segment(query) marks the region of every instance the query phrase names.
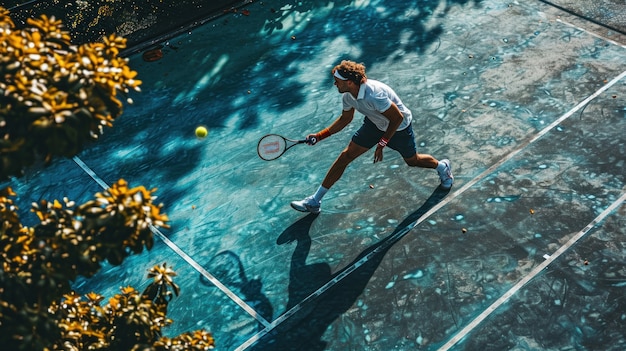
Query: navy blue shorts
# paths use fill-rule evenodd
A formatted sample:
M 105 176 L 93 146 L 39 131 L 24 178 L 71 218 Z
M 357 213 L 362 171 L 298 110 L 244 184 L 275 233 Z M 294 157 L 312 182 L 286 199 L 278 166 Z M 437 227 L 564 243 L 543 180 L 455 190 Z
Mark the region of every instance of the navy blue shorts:
M 386 146 L 397 151 L 401 154 L 403 158 L 409 158 L 416 155 L 417 151 L 412 126 L 411 124 L 406 128 L 396 132 Z M 367 118 L 364 118 L 364 123 L 355 133 L 352 138 L 353 142 L 358 145 L 369 149 L 376 145 L 384 133 L 384 131 L 379 130 L 374 123 Z

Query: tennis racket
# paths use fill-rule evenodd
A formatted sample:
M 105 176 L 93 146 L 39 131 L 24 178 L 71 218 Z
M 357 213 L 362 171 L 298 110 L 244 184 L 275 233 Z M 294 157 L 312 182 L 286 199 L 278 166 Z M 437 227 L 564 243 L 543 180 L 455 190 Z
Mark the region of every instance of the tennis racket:
M 301 144 L 307 142 L 306 138 L 302 140 L 297 140 L 289 139 L 277 134 L 269 134 L 262 137 L 258 143 L 257 148 L 257 152 L 260 158 L 267 161 L 275 160 L 281 156 L 289 149 L 296 145 Z

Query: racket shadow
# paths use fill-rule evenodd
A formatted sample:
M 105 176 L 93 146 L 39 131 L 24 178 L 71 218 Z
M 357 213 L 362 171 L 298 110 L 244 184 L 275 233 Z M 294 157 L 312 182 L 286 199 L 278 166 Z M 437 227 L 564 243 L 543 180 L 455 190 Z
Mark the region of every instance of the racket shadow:
M 328 343 L 322 339 L 329 326 L 352 306 L 362 293 L 389 249 L 415 226 L 416 221 L 443 199 L 451 191 L 437 188 L 419 208 L 404 219 L 390 235 L 361 252 L 354 260 L 343 269 L 333 274 L 328 263 L 305 264 L 311 245 L 311 239 L 309 235 L 310 226 L 317 215 L 308 215 L 287 228 L 277 239 L 278 245 L 297 240 L 297 244 L 292 257 L 290 272 L 289 295 L 286 311 L 288 311 L 327 283 L 367 257 L 367 261 L 326 290 L 314 299 L 310 300 L 288 319 L 258 341 L 251 349 L 257 351 L 279 350 L 284 351 L 323 351 Z
M 268 321 L 272 319 L 273 315 L 273 308 L 269 299 L 262 293 L 263 284 L 259 278 L 248 278 L 241 260 L 237 254 L 229 250 L 225 250 L 220 252 L 211 258 L 203 267 L 222 283 L 239 296 L 263 318 Z M 200 283 L 209 288 L 215 288 L 214 284 L 201 274 L 199 274 Z M 259 331 L 263 328 L 262 324 L 258 323 Z

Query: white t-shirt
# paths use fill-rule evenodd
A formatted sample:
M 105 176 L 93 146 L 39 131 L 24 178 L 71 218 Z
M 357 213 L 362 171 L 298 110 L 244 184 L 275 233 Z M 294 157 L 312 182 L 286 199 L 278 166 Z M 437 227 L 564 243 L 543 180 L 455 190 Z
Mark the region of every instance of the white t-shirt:
M 371 79 L 367 79 L 365 83 L 361 85 L 356 99 L 349 93 L 343 93 L 343 110 L 349 110 L 353 108 L 363 114 L 375 124 L 381 131 L 386 131 L 390 121 L 381 113 L 390 108 L 392 102 L 396 104 L 403 116 L 403 120 L 397 130 L 403 130 L 412 122 L 412 112 L 406 107 L 405 107 L 400 99 L 391 87 L 381 82 Z

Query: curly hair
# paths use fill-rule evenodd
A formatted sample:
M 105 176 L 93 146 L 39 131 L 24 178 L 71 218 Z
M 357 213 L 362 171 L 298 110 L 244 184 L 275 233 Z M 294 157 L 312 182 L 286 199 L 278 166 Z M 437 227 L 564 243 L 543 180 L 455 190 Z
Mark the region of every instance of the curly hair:
M 340 64 L 336 65 L 330 73 L 334 74 L 336 70 L 342 77 L 344 77 L 358 85 L 362 84 L 366 81 L 367 77 L 365 73 L 365 68 L 364 64 L 348 60 L 343 60 Z

